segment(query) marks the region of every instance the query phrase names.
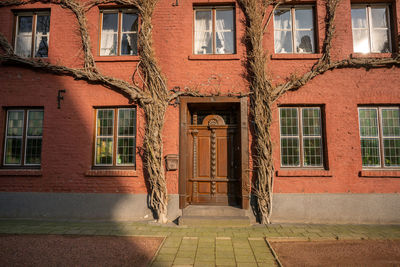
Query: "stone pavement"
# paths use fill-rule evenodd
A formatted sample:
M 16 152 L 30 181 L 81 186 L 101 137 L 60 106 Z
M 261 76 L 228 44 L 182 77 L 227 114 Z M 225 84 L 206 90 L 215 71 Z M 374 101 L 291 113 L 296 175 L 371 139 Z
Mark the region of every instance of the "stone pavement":
M 258 225 L 238 228 L 230 227 L 184 227 L 171 224 L 167 225 L 162 225 L 146 222 L 97 222 L 83 221 L 79 222 L 61 221 L 4 220 L 0 221 L 0 234 L 56 234 L 79 235 L 145 236 L 155 236 L 166 237 L 160 249 L 152 262 L 152 266 L 156 267 L 173 266 L 267 266 L 279 266 L 268 244 L 268 240 L 338 240 L 381 239 L 400 239 L 400 225 L 322 225 L 300 224 L 286 224 Z

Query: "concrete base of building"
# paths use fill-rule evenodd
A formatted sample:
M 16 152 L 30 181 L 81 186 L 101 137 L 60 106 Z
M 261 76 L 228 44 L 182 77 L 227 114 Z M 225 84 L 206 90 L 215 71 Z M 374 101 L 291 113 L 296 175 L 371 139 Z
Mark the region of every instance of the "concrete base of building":
M 0 218 L 26 218 L 60 220 L 104 220 L 113 221 L 140 220 L 153 219 L 153 215 L 147 204 L 148 194 L 115 194 L 93 193 L 46 193 L 24 192 L 0 192 Z M 168 196 L 169 200 L 168 205 L 168 219 L 173 220 L 181 215 L 181 211 L 179 208 L 179 198 L 177 194 L 172 194 Z
M 355 224 L 400 224 L 400 194 L 349 194 L 289 194 L 277 193 L 273 195 L 273 207 L 271 221 L 274 223 L 324 223 Z

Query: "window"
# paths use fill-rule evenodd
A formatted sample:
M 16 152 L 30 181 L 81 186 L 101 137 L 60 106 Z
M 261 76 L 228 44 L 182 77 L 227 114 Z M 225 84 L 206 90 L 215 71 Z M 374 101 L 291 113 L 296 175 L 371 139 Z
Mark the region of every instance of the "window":
M 8 166 L 33 166 L 41 164 L 42 134 L 43 130 L 43 110 L 39 109 L 19 109 L 17 110 L 7 110 L 6 128 L 3 165 Z
M 280 114 L 280 131 L 281 153 L 281 167 L 323 167 L 323 150 L 322 141 L 321 118 L 321 111 L 319 107 L 284 107 L 279 108 Z
M 137 48 L 138 22 L 138 15 L 136 10 L 124 9 L 122 10 L 101 10 L 101 33 L 100 56 L 131 55 L 137 55 Z
M 313 7 L 309 6 L 296 6 L 294 7 L 284 7 L 277 9 L 274 13 L 274 39 L 275 53 L 315 53 L 314 21 L 314 14 Z
M 359 110 L 359 121 L 362 157 L 362 166 L 365 167 L 389 168 L 394 167 L 400 167 L 400 124 L 399 107 L 361 107 Z
M 390 13 L 388 5 L 381 4 L 377 5 L 353 5 L 351 11 L 352 22 L 353 44 L 354 52 L 365 53 L 373 52 L 376 53 L 385 53 L 391 51 L 390 17 Z
M 15 53 L 22 57 L 48 57 L 49 34 L 50 24 L 50 13 L 41 11 L 41 12 L 20 13 L 16 13 L 16 19 L 15 46 Z
M 95 147 L 95 153 L 94 166 L 135 166 L 136 140 L 136 108 L 122 108 L 116 109 L 96 109 L 96 124 Z
M 235 54 L 235 13 L 233 7 L 203 7 L 194 9 L 195 14 L 194 33 L 194 54 Z

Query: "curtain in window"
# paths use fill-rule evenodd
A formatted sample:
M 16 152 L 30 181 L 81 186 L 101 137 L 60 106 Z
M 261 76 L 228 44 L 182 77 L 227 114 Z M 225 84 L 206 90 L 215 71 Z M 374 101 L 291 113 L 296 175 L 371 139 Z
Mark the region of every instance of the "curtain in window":
M 211 12 L 209 11 L 197 11 L 196 13 L 195 30 L 195 44 L 194 46 L 195 54 L 207 54 L 212 53 L 211 40 L 211 34 L 210 30 L 211 26 Z
M 118 26 L 118 13 L 104 13 L 103 16 L 103 21 L 101 37 L 101 44 L 100 55 L 115 55 L 117 54 L 117 50 Z
M 225 42 L 224 33 L 223 31 L 225 27 L 224 26 L 224 21 L 222 18 L 216 20 L 216 33 L 218 41 L 216 45 L 216 52 L 217 54 L 221 54 L 225 53 Z

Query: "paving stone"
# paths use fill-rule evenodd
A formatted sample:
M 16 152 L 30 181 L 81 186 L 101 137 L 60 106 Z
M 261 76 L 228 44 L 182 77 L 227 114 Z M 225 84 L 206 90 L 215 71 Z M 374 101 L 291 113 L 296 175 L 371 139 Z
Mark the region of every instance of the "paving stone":
M 234 258 L 216 258 L 216 265 L 219 266 L 229 266 L 231 265 L 236 266 L 236 263 Z
M 176 255 L 174 254 L 160 254 L 156 257 L 155 261 L 166 262 L 173 262 L 175 258 Z
M 216 265 L 214 261 L 209 261 L 211 262 L 205 261 L 195 261 L 194 266 L 195 267 L 215 267 L 215 265 Z
M 159 254 L 171 254 L 175 255 L 177 253 L 178 249 L 177 247 L 162 247 L 159 252 Z
M 162 262 L 154 261 L 151 266 L 154 267 L 171 267 L 173 264 L 173 262 Z
M 242 262 L 254 262 L 255 264 L 256 260 L 253 255 L 249 255 L 245 256 L 236 255 L 235 259 L 237 260 L 235 261 L 239 263 L 240 262 L 244 263 Z
M 174 263 L 173 261 L 173 265 L 177 265 L 190 264 L 194 264 L 194 258 L 177 258 L 179 257 L 175 258 Z

